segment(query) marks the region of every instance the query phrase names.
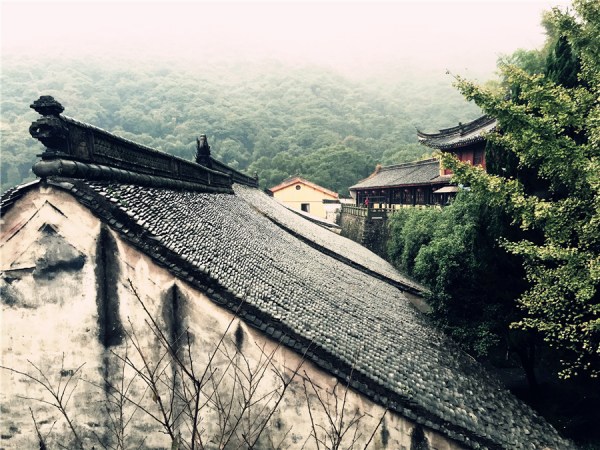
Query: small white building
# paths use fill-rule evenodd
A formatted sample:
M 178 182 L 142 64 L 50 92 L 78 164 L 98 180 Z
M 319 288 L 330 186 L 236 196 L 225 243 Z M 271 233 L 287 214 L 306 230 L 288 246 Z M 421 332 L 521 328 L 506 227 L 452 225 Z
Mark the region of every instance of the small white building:
M 290 208 L 305 212 L 323 219 L 328 219 L 328 211 L 330 216 L 332 210 L 339 207 L 339 195 L 335 192 L 299 177 L 292 177 L 269 189 L 274 198 Z

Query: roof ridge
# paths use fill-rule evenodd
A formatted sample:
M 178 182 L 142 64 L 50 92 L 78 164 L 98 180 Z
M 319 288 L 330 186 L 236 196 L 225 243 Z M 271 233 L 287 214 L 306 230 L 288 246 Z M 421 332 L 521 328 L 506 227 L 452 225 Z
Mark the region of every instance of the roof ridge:
M 429 159 L 414 161 L 413 162 L 401 163 L 397 164 L 388 166 L 383 166 L 380 168 L 380 172 L 383 171 L 391 170 L 403 167 L 407 167 L 423 165 L 428 164 L 435 162 L 439 162 L 440 161 L 436 158 L 427 158 Z
M 177 183 L 168 182 L 175 188 L 224 192 L 232 192 L 232 180 L 254 187 L 258 187 L 258 180 L 241 173 L 226 165 L 209 157 L 200 160 L 197 152 L 195 161 L 187 160 L 132 141 L 90 124 L 84 123 L 62 114 L 64 107 L 51 96 L 42 96 L 29 106 L 43 116 L 31 124 L 29 129 L 31 136 L 39 140 L 46 148 L 40 156 L 42 160 L 34 165 L 34 173 L 42 178 L 65 175 L 61 170 L 68 166 L 68 175 L 75 178 L 102 179 L 117 180 L 134 183 L 143 182 L 150 185 L 155 181 L 167 179 L 177 181 Z M 205 136 L 201 136 L 206 148 L 210 151 Z M 158 185 L 165 186 L 162 180 Z
M 439 129 L 439 131 L 434 133 L 426 133 L 417 129 L 417 133 L 419 137 L 427 138 L 451 135 L 454 134 L 464 134 L 475 130 L 483 126 L 490 124 L 497 120 L 491 116 L 487 115 L 483 115 L 471 121 L 464 123 L 459 122 L 459 124 L 455 126 L 446 128 Z
M 383 167 L 379 171 L 349 187 L 351 191 L 362 189 L 372 189 L 396 186 L 418 186 L 431 184 L 434 179 L 439 175 L 439 161 L 435 158 L 429 158 L 429 159 Z

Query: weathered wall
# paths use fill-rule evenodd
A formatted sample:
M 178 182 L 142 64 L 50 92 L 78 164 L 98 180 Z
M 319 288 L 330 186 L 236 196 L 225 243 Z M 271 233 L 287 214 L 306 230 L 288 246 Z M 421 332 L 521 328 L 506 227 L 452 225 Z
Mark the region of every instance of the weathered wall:
M 335 224 L 339 224 L 339 217 L 341 213 L 341 205 L 338 203 L 324 203 L 323 206 L 325 210 L 325 219 Z
M 383 258 L 387 260 L 387 249 L 388 233 L 387 220 L 384 218 L 371 218 L 367 220 L 363 240 L 366 247 Z
M 159 422 L 163 420 L 160 405 L 164 406 L 175 434 L 190 440 L 190 427 L 195 385 L 183 372 L 192 372 L 201 383 L 198 437 L 207 448 L 217 448 L 224 443 L 218 436 L 231 436 L 231 449 L 245 437 L 252 437 L 268 417 L 260 448 L 315 448 L 312 422 L 321 440 L 330 428 L 330 419 L 339 420 L 344 397 L 346 426 L 354 416 L 358 433 L 346 432 L 344 449 L 356 437 L 356 448 L 362 448 L 374 431 L 370 449 L 411 449 L 411 434 L 418 435 L 421 429 L 399 415 L 385 411 L 368 399 L 337 384 L 336 379 L 246 325 L 198 291 L 178 279 L 126 243 L 68 195 L 48 187 L 28 193 L 5 217 L 0 240 L 2 255 L 2 367 L 0 393 L 2 448 L 39 448 L 32 413 L 42 436 L 47 436 L 51 449 L 58 443 L 72 449 L 74 434 L 54 404 L 50 389 L 61 395 L 74 429 L 87 449 L 114 445 L 123 438 L 127 447 L 171 448 L 171 440 Z M 425 429 L 428 446 L 440 450 L 461 448 L 438 435 Z M 230 434 L 236 418 L 240 418 L 236 433 Z M 280 402 L 283 383 L 291 381 Z
M 361 217 L 349 214 L 346 214 L 342 212 L 339 218 L 338 224 L 341 228 L 341 235 L 350 239 L 362 245 L 363 245 L 363 240 L 365 229 L 366 217 Z
M 388 233 L 387 220 L 384 218 L 371 218 L 353 215 L 342 212 L 340 215 L 339 224 L 341 228 L 341 235 L 359 243 L 383 258 L 387 260 L 387 249 Z

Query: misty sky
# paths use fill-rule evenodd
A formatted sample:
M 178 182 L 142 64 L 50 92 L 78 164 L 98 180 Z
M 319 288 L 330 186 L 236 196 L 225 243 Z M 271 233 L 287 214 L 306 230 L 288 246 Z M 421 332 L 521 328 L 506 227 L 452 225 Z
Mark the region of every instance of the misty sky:
M 274 59 L 289 62 L 313 63 L 356 71 L 389 63 L 404 64 L 440 71 L 447 69 L 461 74 L 493 72 L 499 54 L 508 54 L 518 48 L 536 48 L 542 46 L 544 35 L 540 22 L 542 11 L 567 2 L 559 0 L 467 1 L 445 1 L 330 2 L 307 1 L 297 2 L 140 2 L 1 2 L 1 43 L 3 56 L 16 54 L 49 56 L 59 58 L 72 55 L 157 58 L 172 60 L 195 58 L 207 62 L 222 59 Z

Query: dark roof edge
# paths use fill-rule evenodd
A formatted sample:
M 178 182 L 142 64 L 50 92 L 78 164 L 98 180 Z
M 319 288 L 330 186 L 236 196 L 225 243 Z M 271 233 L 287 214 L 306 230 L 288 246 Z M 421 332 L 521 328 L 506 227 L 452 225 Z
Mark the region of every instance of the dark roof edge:
M 193 191 L 225 193 L 233 194 L 233 189 L 222 185 L 212 186 L 211 181 L 210 172 L 208 175 L 207 183 L 195 183 L 178 179 L 146 174 L 103 165 L 86 163 L 77 161 L 61 159 L 54 159 L 47 161 L 43 160 L 35 163 L 32 169 L 35 174 L 43 179 L 50 177 L 62 177 L 80 179 L 84 179 L 94 181 L 114 181 L 127 184 L 133 184 L 151 187 Z
M 394 185 L 370 186 L 364 186 L 356 185 L 349 188 L 352 191 L 366 189 L 364 190 L 375 189 L 379 189 L 400 188 L 409 187 L 428 186 L 432 186 L 445 184 L 449 184 L 449 181 L 446 180 L 442 181 L 435 181 L 435 178 L 421 183 L 409 183 Z
M 146 152 L 155 154 L 159 156 L 167 155 L 180 161 L 191 162 L 189 161 L 174 155 L 170 155 L 162 151 L 145 145 L 115 134 L 102 128 L 85 122 L 80 121 L 72 117 L 62 114 L 58 117 L 65 122 L 73 125 L 76 127 L 92 131 L 96 135 L 105 137 L 111 139 L 117 139 L 121 144 L 138 148 Z
M 35 186 L 41 182 L 37 179 L 28 183 L 16 186 L 9 189 L 2 194 L 0 200 L 0 217 L 2 217 L 11 209 L 13 205 L 29 191 L 29 189 Z
M 373 173 L 367 177 L 360 180 L 354 185 L 347 188 L 350 190 L 356 189 L 360 186 L 362 182 L 366 181 L 375 177 L 382 172 L 404 168 L 417 167 L 429 164 L 433 164 L 436 161 L 439 165 L 439 161 L 436 157 L 423 160 L 403 163 L 387 166 L 383 166 L 377 165 Z
M 404 163 L 397 164 L 388 166 L 382 166 L 377 173 L 385 171 L 399 169 L 397 168 L 415 167 L 423 165 L 435 163 L 439 163 L 439 160 L 436 158 L 429 158 L 427 159 Z
M 265 215 L 265 217 L 277 226 L 304 243 L 324 254 L 345 264 L 395 287 L 403 292 L 408 292 L 415 295 L 422 296 L 428 291 L 424 288 L 418 287 L 416 282 L 414 286 L 391 279 L 341 255 L 320 245 L 287 227 L 269 216 Z
M 485 137 L 478 135 L 468 139 L 464 139 L 456 142 L 450 143 L 439 143 L 423 140 L 420 141 L 421 144 L 431 148 L 442 150 L 447 150 L 456 148 L 465 147 L 469 145 L 483 141 Z
M 258 188 L 259 185 L 258 176 L 252 177 L 237 170 L 227 165 L 226 164 L 211 157 L 212 167 L 220 172 L 228 174 L 231 178 L 233 183 L 243 184 L 250 187 Z

